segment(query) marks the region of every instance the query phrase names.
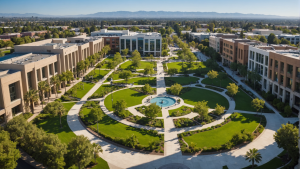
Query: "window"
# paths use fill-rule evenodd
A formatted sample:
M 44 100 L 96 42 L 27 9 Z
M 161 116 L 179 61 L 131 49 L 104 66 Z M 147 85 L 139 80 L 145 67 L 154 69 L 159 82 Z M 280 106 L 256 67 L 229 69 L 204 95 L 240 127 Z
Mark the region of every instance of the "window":
M 250 59 L 252 59 L 252 51 L 250 51 Z
M 138 41 L 138 51 L 143 51 L 144 47 L 143 48 L 144 43 L 143 45 L 144 41 L 143 43 L 143 38 L 140 38 L 139 36 Z
M 281 87 L 279 90 L 279 95 L 282 96 L 283 96 L 283 89 Z
M 49 74 L 52 75 L 53 75 L 52 65 L 47 66 L 49 67 Z M 73 61 L 74 63 L 74 60 Z
M 277 85 L 273 85 L 275 86 L 275 92 L 278 93 L 278 86 Z
M 293 66 L 288 64 L 287 69 L 288 67 L 287 72 L 290 73 L 292 76 L 293 72 Z
M 126 39 L 126 48 L 130 50 L 130 39 Z
M 155 47 L 154 43 L 154 39 L 150 39 L 150 51 L 154 51 L 154 45 Z
M 156 39 L 156 51 L 160 51 L 160 39 Z
M 256 54 L 256 62 L 259 62 L 258 58 L 259 60 L 259 56 L 257 52 Z
M 269 70 L 269 78 L 272 79 L 272 70 Z
M 267 67 L 265 67 L 264 76 L 267 77 L 267 72 L 268 74 L 267 70 L 268 72 Z
M 32 89 L 32 84 L 31 73 L 33 72 L 28 72 L 27 75 L 28 85 L 29 89 Z
M 121 39 L 121 50 L 125 49 L 125 39 Z
M 12 108 L 12 112 L 13 116 L 17 114 L 18 112 L 19 114 L 19 106 L 19 105 Z
M 286 84 L 287 82 L 286 86 L 289 88 L 293 87 L 292 86 L 292 79 L 287 77 L 287 79 Z
M 266 89 L 267 82 L 265 78 L 263 83 L 264 89 Z
M 57 62 L 55 62 L 54 65 L 55 73 L 57 73 L 58 72 L 57 67 Z
M 300 68 L 298 66 L 296 69 L 296 75 L 299 79 L 300 77 Z
M 106 38 L 106 42 L 110 42 L 110 38 Z
M 261 64 L 264 64 L 264 55 L 261 55 Z
M 9 89 L 11 101 L 12 101 L 16 100 L 17 96 L 16 95 L 16 83 L 11 84 L 9 85 Z
M 283 85 L 284 77 L 283 75 L 280 75 L 280 84 Z
M 273 59 L 271 59 L 270 61 L 270 65 L 272 68 L 273 63 Z
M 46 67 L 43 67 L 42 70 L 42 78 L 46 78 Z
M 300 93 L 300 83 L 296 82 L 295 87 L 295 91 L 299 93 Z
M 277 83 L 278 81 L 278 74 L 279 73 L 275 72 L 274 79 Z
M 284 63 L 282 62 L 280 62 L 280 69 L 283 73 L 284 71 Z
M 265 65 L 268 66 L 268 56 L 265 56 Z
M 275 60 L 275 68 L 278 68 L 278 62 L 279 61 Z
M 136 50 L 136 39 L 132 39 L 132 51 Z
M 300 98 L 296 96 L 295 97 L 295 105 L 299 107 L 300 107 Z

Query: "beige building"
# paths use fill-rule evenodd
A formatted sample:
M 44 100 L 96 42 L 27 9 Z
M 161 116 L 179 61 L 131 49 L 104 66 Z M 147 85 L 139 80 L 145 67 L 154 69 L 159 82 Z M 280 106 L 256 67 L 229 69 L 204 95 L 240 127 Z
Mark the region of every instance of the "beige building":
M 103 39 L 98 37 L 87 37 L 84 35 L 76 37 L 56 39 L 49 39 L 32 43 L 15 46 L 15 53 L 0 58 L 0 123 L 10 119 L 15 115 L 23 111 L 23 94 L 32 89 L 38 90 L 38 83 L 42 81 L 47 81 L 50 85 L 50 78 L 55 75 L 60 74 L 68 70 L 73 72 L 75 77 L 77 76 L 76 71 L 76 67 L 78 62 L 85 59 L 89 56 L 94 54 L 100 52 L 104 45 L 103 43 Z M 54 86 L 51 86 L 51 94 L 55 94 Z M 60 88 L 65 87 L 61 83 Z

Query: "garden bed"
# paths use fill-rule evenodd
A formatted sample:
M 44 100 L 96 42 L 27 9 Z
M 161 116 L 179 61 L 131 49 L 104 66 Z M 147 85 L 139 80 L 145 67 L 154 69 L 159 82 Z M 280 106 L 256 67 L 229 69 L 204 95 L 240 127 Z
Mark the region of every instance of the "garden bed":
M 177 117 L 186 115 L 192 112 L 192 108 L 190 107 L 184 106 L 180 106 L 182 107 L 176 108 L 178 109 L 168 110 L 170 117 Z
M 217 118 L 208 114 L 207 117 L 204 117 L 202 122 L 202 117 L 201 119 L 200 115 L 199 115 L 191 119 L 187 118 L 183 118 L 173 119 L 174 124 L 176 128 L 190 127 L 193 126 L 200 125 L 204 125 L 212 122 L 216 120 L 214 119 Z

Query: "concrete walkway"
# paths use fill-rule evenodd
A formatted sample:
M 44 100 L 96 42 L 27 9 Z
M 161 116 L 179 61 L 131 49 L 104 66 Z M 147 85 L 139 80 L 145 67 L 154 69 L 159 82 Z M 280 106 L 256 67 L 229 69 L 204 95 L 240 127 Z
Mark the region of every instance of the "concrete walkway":
M 267 162 L 279 154 L 283 150 L 278 148 L 276 143 L 273 138 L 273 135 L 282 124 L 288 121 L 277 114 L 265 113 L 267 124 L 263 133 L 256 139 L 254 141 L 239 149 L 225 153 L 196 156 L 183 156 L 181 152 L 178 139 L 177 134 L 188 131 L 198 130 L 222 123 L 226 117 L 230 116 L 231 113 L 235 112 L 235 102 L 230 100 L 230 98 L 223 92 L 217 92 L 217 91 L 205 88 L 206 90 L 210 90 L 222 95 L 229 101 L 229 108 L 222 118 L 213 122 L 208 124 L 184 128 L 175 128 L 172 117 L 169 116 L 168 110 L 175 109 L 183 105 L 191 107 L 193 106 L 181 102 L 181 104 L 167 108 L 162 108 L 162 112 L 165 126 L 164 131 L 165 145 L 165 156 L 151 155 L 135 152 L 116 146 L 97 138 L 86 130 L 84 128 L 80 123 L 78 119 L 78 115 L 80 108 L 87 98 L 95 92 L 102 84 L 101 82 L 105 80 L 113 71 L 111 71 L 102 81 L 97 83 L 82 99 L 81 101 L 74 105 L 68 114 L 67 119 L 69 125 L 72 131 L 77 135 L 83 135 L 89 138 L 91 142 L 96 142 L 102 146 L 103 152 L 100 156 L 107 161 L 111 169 L 120 168 L 152 169 L 157 168 L 166 164 L 174 163 L 178 163 L 186 165 L 191 169 L 211 169 L 222 168 L 222 166 L 226 165 L 230 168 L 242 168 L 251 164 L 244 158 L 245 153 L 251 148 L 257 148 L 262 156 L 262 161 L 258 164 L 261 165 Z M 166 95 L 166 90 L 162 63 L 158 61 L 157 66 L 157 96 Z M 102 109 L 107 110 L 105 113 L 111 117 L 114 118 L 104 105 L 104 98 L 99 99 Z M 255 112 L 238 111 L 241 113 L 247 113 L 254 114 Z M 195 114 L 191 113 L 187 115 L 191 117 Z M 120 120 L 123 124 L 132 125 L 124 122 Z M 127 109 L 130 110 L 134 109 L 134 106 Z M 141 106 L 148 103 L 142 102 Z M 195 84 L 191 86 L 195 88 Z M 134 125 L 134 127 L 140 127 Z

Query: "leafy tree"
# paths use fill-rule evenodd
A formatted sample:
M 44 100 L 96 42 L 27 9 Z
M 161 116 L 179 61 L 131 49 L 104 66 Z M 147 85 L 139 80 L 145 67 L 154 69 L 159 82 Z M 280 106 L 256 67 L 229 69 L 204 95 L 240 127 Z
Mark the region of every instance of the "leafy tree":
M 109 45 L 105 45 L 102 49 L 104 53 L 104 56 L 106 56 L 106 55 L 111 49 Z
M 261 99 L 257 98 L 256 98 L 252 100 L 251 104 L 252 106 L 257 112 L 258 114 L 259 110 L 260 110 L 264 107 L 265 101 Z
M 103 152 L 102 148 L 99 144 L 94 143 L 92 144 L 93 148 L 94 159 L 96 163 L 96 159 L 99 153 L 101 152 L 102 153 Z
M 13 141 L 18 141 L 22 138 L 23 138 L 25 130 L 26 130 L 29 123 L 27 123 L 26 119 L 22 116 L 17 116 L 12 119 L 13 120 L 8 121 L 4 129 L 10 133 L 10 139 Z
M 16 161 L 21 157 L 20 151 L 16 148 L 17 144 L 17 142 L 14 142 L 10 140 L 10 136 L 9 132 L 2 130 L 0 130 L 0 164 L 1 168 L 12 169 L 16 168 L 18 164 Z
M 117 100 L 113 105 L 113 109 L 114 107 L 115 112 L 121 112 L 125 111 L 125 110 L 127 106 L 127 105 L 126 101 L 122 99 L 123 100 Z
M 138 66 L 139 67 L 141 63 L 141 57 L 140 53 L 136 50 L 133 52 L 132 53 L 132 59 L 131 57 L 132 61 L 132 66 L 135 67 L 136 70 Z
M 118 52 L 116 52 L 115 56 L 114 54 L 114 59 L 113 59 L 116 63 L 116 65 L 120 64 L 123 60 L 121 54 Z
M 8 48 L 6 47 L 11 47 L 11 49 L 14 45 L 15 44 L 11 41 L 6 41 L 5 44 L 6 49 Z
M 149 77 L 153 74 L 154 74 L 154 70 L 152 65 L 147 65 L 145 69 L 144 70 L 144 75 L 150 75 L 148 78 L 149 81 Z
M 168 70 L 168 74 L 172 76 L 178 73 L 178 69 L 176 68 L 169 68 Z
M 83 70 L 84 70 L 85 66 L 84 61 L 79 61 L 77 64 L 76 68 L 77 72 L 80 72 L 80 75 Z
M 237 63 L 233 62 L 230 64 L 230 68 L 233 72 L 233 76 L 234 75 L 234 71 L 236 71 L 238 66 Z
M 88 138 L 82 135 L 78 136 L 73 137 L 71 141 L 69 142 L 67 150 L 68 150 L 67 156 L 68 162 L 68 163 L 72 164 L 76 164 L 79 169 L 80 169 L 88 164 L 89 164 L 93 157 L 93 147 Z
M 128 137 L 125 142 L 125 146 L 126 146 L 130 147 L 135 148 L 135 147 L 139 142 L 137 138 L 133 133 L 132 136 Z
M 226 87 L 228 91 L 227 91 L 229 95 L 233 97 L 235 94 L 236 96 L 236 94 L 238 91 L 238 86 L 234 83 L 229 83 L 229 86 Z
M 299 152 L 298 146 L 299 130 L 292 124 L 285 124 L 287 125 L 282 124 L 280 130 L 279 128 L 275 134 L 274 133 L 274 138 L 279 148 L 282 148 L 288 152 L 289 157 L 295 158 Z
M 218 115 L 222 115 L 220 114 L 224 113 L 225 107 L 222 106 L 217 104 L 215 108 L 215 114 Z
M 157 103 L 152 103 L 147 107 L 146 107 L 145 111 L 145 115 L 152 119 L 153 120 L 156 116 L 157 118 L 158 113 L 162 112 L 161 111 L 160 107 L 157 105 L 155 104 Z
M 289 107 L 288 105 L 284 107 L 284 112 L 288 117 L 292 114 L 292 110 L 290 106 Z
M 170 90 L 173 95 L 177 95 L 178 96 L 183 88 L 181 85 L 176 83 L 177 84 L 172 85 L 170 88 Z
M 66 81 L 69 82 L 74 80 L 74 76 L 72 72 L 68 70 L 68 72 L 67 70 L 65 75 L 66 77 Z
M 202 122 L 205 116 L 206 117 L 208 114 L 209 107 L 207 105 L 207 101 L 203 100 L 205 101 L 197 102 L 196 105 L 194 107 L 194 111 L 198 113 L 202 118 Z
M 64 83 L 65 91 L 66 94 L 66 75 L 67 77 L 66 72 L 62 72 L 64 73 L 59 74 L 59 77 L 58 75 L 60 82 L 63 82 Z
M 122 50 L 123 55 L 127 56 L 128 52 L 128 48 Z
M 215 78 L 217 78 L 218 74 L 218 73 L 219 72 L 212 70 L 207 73 L 208 77 L 212 80 Z M 212 83 L 213 85 L 213 80 Z
M 249 152 L 248 150 L 245 156 L 247 158 L 244 160 L 249 160 L 247 161 L 252 162 L 252 168 L 254 168 L 254 162 L 259 163 L 261 161 L 262 157 L 261 155 L 256 148 L 252 148 L 254 149 L 249 149 Z
M 44 110 L 45 113 L 49 113 L 55 116 L 59 115 L 60 117 L 60 127 L 62 128 L 61 120 L 61 116 L 63 116 L 66 110 L 65 109 L 62 103 L 58 102 L 52 102 L 48 104 L 47 105 Z
M 165 28 L 161 28 L 160 31 L 161 35 L 164 35 L 166 33 L 166 29 Z
M 168 51 L 167 50 L 163 50 L 162 52 L 162 56 L 168 56 Z
M 268 43 L 271 44 L 276 44 L 276 40 L 277 38 L 275 34 L 273 33 L 271 33 L 268 37 Z
M 126 83 L 128 83 L 128 81 L 130 78 L 131 76 L 132 78 L 132 72 L 128 70 L 123 70 L 119 75 L 119 77 L 126 80 Z
M 152 92 L 152 89 L 150 85 L 149 84 L 145 84 L 142 88 L 142 91 L 147 94 Z
M 259 41 L 264 42 L 262 43 L 267 43 L 268 40 L 267 40 L 265 36 L 260 36 Z
M 98 122 L 102 120 L 103 114 L 101 109 L 99 108 L 92 108 L 91 113 L 90 111 L 91 119 L 97 122 L 97 132 L 99 132 L 98 123 Z
M 34 113 L 34 103 L 38 101 L 38 91 L 33 89 L 31 90 L 29 90 L 24 96 L 25 103 L 26 102 L 30 104 L 31 111 L 33 115 Z
M 189 46 L 190 46 L 194 48 L 195 48 L 195 42 L 193 41 L 191 42 L 189 42 Z
M 107 67 L 110 69 L 112 69 L 116 67 L 116 62 L 114 61 L 108 61 L 107 63 Z
M 162 49 L 165 50 L 168 48 L 168 44 L 166 43 L 162 43 Z

